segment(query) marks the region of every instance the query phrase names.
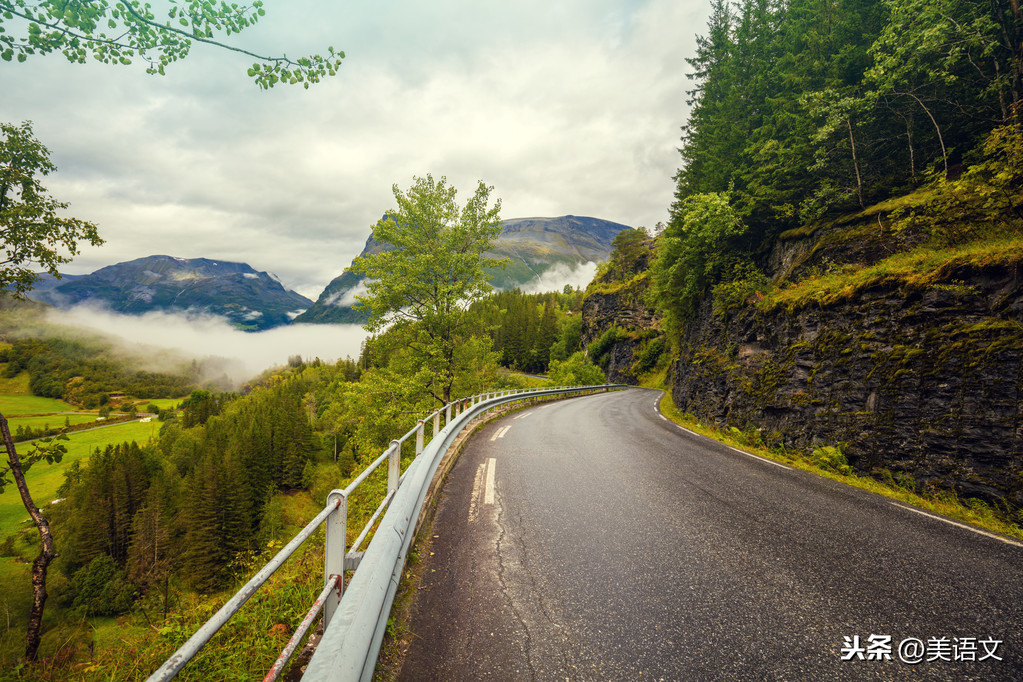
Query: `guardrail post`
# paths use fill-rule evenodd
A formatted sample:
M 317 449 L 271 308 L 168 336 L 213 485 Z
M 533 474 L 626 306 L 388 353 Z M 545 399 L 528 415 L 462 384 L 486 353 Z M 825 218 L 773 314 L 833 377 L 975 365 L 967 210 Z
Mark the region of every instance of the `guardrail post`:
M 431 439 L 436 438 L 438 433 L 440 429 L 440 410 L 438 410 L 434 413 L 433 426 L 433 430 Z
M 392 440 L 390 455 L 388 459 L 388 492 L 396 491 L 398 487 L 400 475 L 400 462 L 401 444 L 396 440 Z
M 424 449 L 425 427 L 424 420 L 418 420 L 418 426 L 416 436 L 416 449 L 415 456 L 417 457 L 422 454 Z
M 449 402 L 445 407 L 445 425 L 450 424 L 452 417 L 452 406 Z
M 325 554 L 324 587 L 330 582 L 332 576 L 340 576 L 336 588 L 330 592 L 324 605 L 324 630 L 327 627 L 342 597 L 344 588 L 344 563 L 346 551 L 347 535 L 347 500 L 343 490 L 334 489 L 327 496 L 327 506 L 337 505 L 334 511 L 329 514 L 325 522 Z

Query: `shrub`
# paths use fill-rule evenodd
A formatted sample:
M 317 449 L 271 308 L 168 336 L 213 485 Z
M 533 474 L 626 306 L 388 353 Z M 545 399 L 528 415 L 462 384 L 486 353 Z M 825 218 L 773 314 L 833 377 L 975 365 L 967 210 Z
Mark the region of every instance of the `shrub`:
M 558 386 L 591 385 L 598 385 L 606 382 L 606 378 L 603 372 L 585 358 L 581 352 L 577 352 L 564 361 L 552 361 L 549 370 L 548 375 L 553 384 Z
M 590 359 L 593 364 L 599 366 L 602 370 L 606 371 L 609 359 L 609 355 L 614 345 L 620 340 L 628 338 L 628 334 L 617 327 L 613 326 L 606 330 L 598 339 L 589 344 L 587 348 L 587 353 Z
M 810 458 L 811 462 L 824 470 L 846 475 L 852 474 L 852 469 L 840 448 L 835 446 L 823 446 L 815 448 Z
M 640 351 L 635 367 L 635 371 L 641 373 L 647 372 L 655 368 L 661 359 L 665 349 L 665 336 L 659 335 L 647 341 Z
M 730 310 L 741 307 L 758 294 L 764 292 L 770 285 L 770 279 L 749 261 L 736 263 L 732 269 L 732 277 L 717 284 L 712 288 L 713 298 L 713 314 L 719 318 L 724 318 Z

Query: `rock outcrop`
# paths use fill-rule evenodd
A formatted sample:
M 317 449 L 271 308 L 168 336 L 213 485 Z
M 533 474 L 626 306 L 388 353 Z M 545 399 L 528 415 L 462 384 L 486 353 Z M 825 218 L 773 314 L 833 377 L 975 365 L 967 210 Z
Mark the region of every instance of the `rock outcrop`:
M 825 306 L 805 306 L 797 310 L 745 308 L 726 320 L 712 314 L 710 300 L 685 329 L 680 344 L 681 355 L 672 365 L 673 397 L 679 408 L 722 425 L 758 430 L 766 443 L 807 451 L 818 445 L 840 445 L 854 469 L 881 477 L 912 478 L 916 485 L 953 489 L 960 495 L 1023 505 L 1023 264 L 949 270 L 939 281 L 915 289 L 903 284 L 879 285 L 849 300 Z
M 652 253 L 652 241 L 644 235 L 636 234 L 631 252 L 627 257 L 619 251 L 612 252 L 608 267 L 595 278 L 588 287 L 582 306 L 582 347 L 586 348 L 607 334 L 608 347 L 602 350 L 599 358 L 591 358 L 602 366 L 610 382 L 634 385 L 639 384 L 634 368 L 637 358 L 651 341 L 660 335 L 660 320 L 656 311 L 646 302 L 650 281 L 649 266 Z

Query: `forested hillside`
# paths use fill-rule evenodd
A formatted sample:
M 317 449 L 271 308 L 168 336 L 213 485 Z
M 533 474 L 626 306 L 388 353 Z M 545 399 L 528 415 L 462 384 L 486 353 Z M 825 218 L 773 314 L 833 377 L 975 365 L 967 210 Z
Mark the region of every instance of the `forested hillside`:
M 179 373 L 151 372 L 129 368 L 130 363 L 114 357 L 109 347 L 100 343 L 62 338 L 27 338 L 14 340 L 9 347 L 0 349 L 0 362 L 7 363 L 3 375 L 11 379 L 26 370 L 30 376 L 29 388 L 34 395 L 62 399 L 70 403 L 91 409 L 107 404 L 111 393 L 120 393 L 149 398 L 181 397 L 199 383 L 199 369 L 197 365 L 182 367 Z
M 1020 99 L 1020 9 L 1008 0 L 937 3 L 926 0 L 792 0 L 782 3 L 765 0 L 748 0 L 735 4 L 716 0 L 708 27 L 690 64 L 694 87 L 689 93 L 693 111 L 683 130 L 682 165 L 673 220 L 677 221 L 689 196 L 731 190 L 731 205 L 745 225 L 740 241 L 754 249 L 777 237 L 782 231 L 865 206 L 912 189 L 941 173 L 952 180 L 981 159 L 980 148 L 993 129 L 1009 122 Z

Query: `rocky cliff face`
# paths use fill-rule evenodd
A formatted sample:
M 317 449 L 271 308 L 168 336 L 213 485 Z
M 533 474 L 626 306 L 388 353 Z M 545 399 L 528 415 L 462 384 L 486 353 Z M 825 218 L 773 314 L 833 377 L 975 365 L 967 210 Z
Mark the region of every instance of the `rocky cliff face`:
M 913 291 L 899 285 L 878 286 L 845 303 L 787 311 L 781 308 L 765 312 L 750 306 L 726 320 L 711 315 L 710 301 L 686 329 L 680 342 L 681 354 L 672 367 L 674 400 L 680 409 L 726 425 L 759 430 L 767 443 L 808 451 L 817 445 L 841 445 L 851 464 L 863 474 L 911 476 L 917 484 L 955 489 L 961 496 L 1008 500 L 1023 506 L 1023 265 L 951 270 L 937 283 Z
M 649 266 L 652 253 L 652 241 L 647 238 L 637 238 L 634 252 L 627 258 L 617 251 L 612 253 L 609 267 L 597 276 L 587 289 L 582 306 L 582 347 L 586 348 L 610 330 L 618 330 L 602 358 L 601 364 L 609 381 L 631 385 L 639 384 L 633 368 L 638 355 L 652 338 L 659 336 L 660 322 L 656 311 L 646 303 L 646 295 L 649 285 Z
M 610 290 L 597 288 L 587 294 L 582 306 L 582 343 L 584 348 L 601 337 L 608 329 L 616 328 L 625 332 L 612 343 L 607 353 L 607 365 L 604 372 L 610 382 L 637 385 L 638 380 L 631 368 L 643 339 L 641 332 L 658 329 L 657 313 L 645 303 L 644 296 L 649 281 L 645 278 L 639 278 L 619 288 Z

